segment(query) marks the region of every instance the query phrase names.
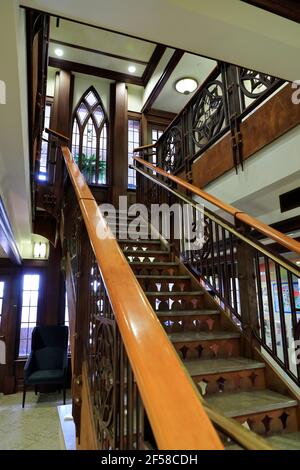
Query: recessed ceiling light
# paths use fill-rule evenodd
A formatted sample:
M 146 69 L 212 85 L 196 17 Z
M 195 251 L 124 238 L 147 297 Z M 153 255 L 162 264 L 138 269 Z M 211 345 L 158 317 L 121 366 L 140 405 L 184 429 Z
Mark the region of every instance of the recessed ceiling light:
M 128 67 L 128 71 L 131 73 L 135 73 L 136 71 L 136 67 L 132 65 Z
M 56 55 L 56 56 L 61 57 L 65 54 L 64 53 L 62 49 L 58 48 L 54 51 Z
M 175 87 L 176 91 L 182 94 L 186 94 L 187 95 L 193 92 L 197 89 L 198 85 L 198 81 L 193 78 L 186 77 L 179 80 L 175 83 Z

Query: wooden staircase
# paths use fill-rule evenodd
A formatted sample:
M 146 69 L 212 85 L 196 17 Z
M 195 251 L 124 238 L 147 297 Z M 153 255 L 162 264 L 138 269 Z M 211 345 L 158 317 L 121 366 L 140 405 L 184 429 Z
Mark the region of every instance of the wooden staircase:
M 245 339 L 239 329 L 214 299 L 174 255 L 167 244 L 161 240 L 142 240 L 149 234 L 143 233 L 135 240 L 119 239 L 119 228 L 124 230 L 125 214 L 119 212 L 116 237 L 130 265 L 187 371 L 191 376 L 206 404 L 228 418 L 232 418 L 248 429 L 266 438 L 274 449 L 300 449 L 300 426 L 299 403 L 291 388 L 279 375 L 257 348 L 253 344 L 251 357 L 245 357 Z M 234 450 L 240 447 L 229 441 L 224 441 L 226 448 Z

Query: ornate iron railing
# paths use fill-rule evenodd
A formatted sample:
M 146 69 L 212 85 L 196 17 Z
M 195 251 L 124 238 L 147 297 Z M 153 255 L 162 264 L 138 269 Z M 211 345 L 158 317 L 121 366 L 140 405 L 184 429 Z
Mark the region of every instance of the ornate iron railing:
M 176 117 L 156 143 L 157 153 L 157 164 L 166 171 L 174 173 L 184 169 L 189 172 L 193 161 L 197 158 L 209 147 L 222 137 L 227 132 L 231 131 L 233 142 L 233 152 L 236 153 L 239 144 L 236 140 L 236 135 L 239 131 L 240 122 L 256 107 L 262 102 L 280 86 L 285 82 L 272 76 L 243 68 L 220 62 L 207 79 L 184 108 Z M 235 166 L 242 162 L 238 156 L 233 155 Z
M 188 213 L 189 221 L 184 215 L 184 209 L 180 220 L 171 217 L 170 242 L 177 255 L 206 287 L 238 326 L 242 329 L 250 347 L 260 345 L 295 383 L 300 384 L 299 344 L 300 322 L 300 270 L 295 261 L 300 254 L 300 243 L 274 230 L 235 208 L 225 204 L 186 182 L 136 157 L 137 183 L 137 201 L 147 206 L 150 214 L 151 204 L 160 205 L 165 202 L 171 207 L 175 204 L 191 208 Z M 294 256 L 294 261 L 275 252 L 270 245 L 271 241 L 281 244 Z M 253 234 L 255 229 L 264 234 L 264 243 L 255 238 Z M 173 237 L 176 229 L 178 234 L 178 223 L 181 227 L 179 238 Z M 161 224 L 157 229 L 162 235 L 163 229 Z M 214 204 L 215 211 L 210 210 L 208 206 Z

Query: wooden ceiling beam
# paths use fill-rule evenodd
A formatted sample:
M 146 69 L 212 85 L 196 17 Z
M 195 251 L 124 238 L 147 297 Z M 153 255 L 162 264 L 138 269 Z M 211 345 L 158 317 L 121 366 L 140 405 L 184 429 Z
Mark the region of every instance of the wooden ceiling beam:
M 163 45 L 159 44 L 160 45 L 157 45 L 153 53 L 145 70 L 142 77 L 144 88 L 147 85 L 155 70 L 163 55 L 167 48 Z
M 145 113 L 149 112 L 168 80 L 184 54 L 184 50 L 176 49 L 173 54 L 160 78 L 154 87 L 143 107 L 141 113 Z
M 283 17 L 295 22 L 300 23 L 300 7 L 299 0 L 242 0 L 243 2 L 251 5 L 265 10 L 272 13 Z
M 118 72 L 89 65 L 79 63 L 50 57 L 49 60 L 49 66 L 52 67 L 69 71 L 74 72 L 95 76 L 129 84 L 135 84 L 133 85 L 143 86 L 142 78 L 131 75 Z

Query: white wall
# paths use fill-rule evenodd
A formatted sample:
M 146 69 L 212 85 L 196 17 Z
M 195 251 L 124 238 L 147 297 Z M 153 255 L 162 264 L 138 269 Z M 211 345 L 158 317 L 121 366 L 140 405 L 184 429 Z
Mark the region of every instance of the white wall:
M 17 0 L 1 0 L 0 5 L 0 79 L 6 82 L 6 104 L 0 105 L 0 191 L 13 231 L 19 249 L 22 241 L 31 238 L 31 201 L 28 136 L 27 95 L 26 50 L 25 17 L 24 10 L 19 9 Z
M 141 112 L 141 111 L 143 104 L 143 94 L 144 90 L 143 87 L 135 85 L 129 85 L 127 86 L 128 90 L 128 110 L 134 112 Z
M 94 86 L 99 95 L 101 99 L 108 116 L 109 116 L 110 87 L 111 82 L 113 81 L 101 78 L 81 74 L 75 73 L 74 89 L 73 110 L 76 106 L 84 93 L 90 86 Z
M 57 69 L 50 67 L 48 67 L 47 84 L 47 88 L 46 95 L 50 97 L 54 97 L 55 87 L 55 78 L 57 70 Z
M 239 170 L 238 176 L 233 169 L 205 187 L 207 192 L 245 211 L 269 224 L 291 217 L 300 215 L 300 208 L 295 209 L 281 214 L 279 202 L 279 195 L 296 188 L 300 186 L 300 125 L 293 129 L 245 161 L 244 171 Z

